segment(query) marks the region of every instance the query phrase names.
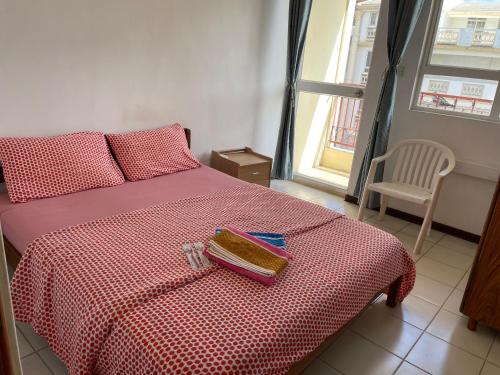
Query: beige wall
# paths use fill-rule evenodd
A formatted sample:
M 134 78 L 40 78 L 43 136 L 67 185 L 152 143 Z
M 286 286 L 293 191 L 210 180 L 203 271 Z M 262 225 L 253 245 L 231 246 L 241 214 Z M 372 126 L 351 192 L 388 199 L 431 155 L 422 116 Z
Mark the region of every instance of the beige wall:
M 55 0 L 0 0 L 0 135 L 49 135 L 89 129 L 121 131 L 154 127 L 177 121 L 193 130 L 193 148 L 196 154 L 206 160 L 211 149 L 251 145 L 260 102 L 267 93 L 261 86 L 261 46 L 267 38 L 262 33 L 266 0 Z M 271 109 L 263 108 L 263 117 Z

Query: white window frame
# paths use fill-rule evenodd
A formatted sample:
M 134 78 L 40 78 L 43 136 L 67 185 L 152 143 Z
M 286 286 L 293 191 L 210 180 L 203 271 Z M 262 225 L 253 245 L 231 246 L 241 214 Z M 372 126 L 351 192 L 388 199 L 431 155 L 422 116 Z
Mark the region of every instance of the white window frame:
M 482 121 L 500 123 L 500 70 L 494 70 L 476 69 L 460 67 L 433 65 L 430 62 L 431 55 L 438 29 L 440 16 L 442 5 L 444 0 L 434 0 L 432 5 L 427 24 L 426 32 L 414 86 L 412 98 L 410 106 L 410 110 L 440 114 L 454 117 L 467 118 Z M 441 109 L 418 106 L 419 95 L 424 75 L 431 75 L 457 77 L 468 79 L 479 79 L 497 81 L 498 85 L 493 102 L 491 111 L 489 116 L 485 116 L 477 114 L 450 111 Z

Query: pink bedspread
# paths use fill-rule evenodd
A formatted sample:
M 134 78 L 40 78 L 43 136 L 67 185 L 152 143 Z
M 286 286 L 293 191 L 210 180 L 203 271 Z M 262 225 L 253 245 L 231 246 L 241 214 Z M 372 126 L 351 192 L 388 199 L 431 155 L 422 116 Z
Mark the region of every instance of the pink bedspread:
M 0 193 L 0 214 L 4 235 L 22 254 L 30 242 L 41 235 L 58 229 L 108 216 L 143 208 L 191 196 L 209 193 L 220 189 L 243 185 L 245 183 L 206 166 L 199 168 L 136 182 L 127 182 L 115 187 L 95 189 L 62 196 L 14 204 L 10 202 L 6 193 Z
M 12 296 L 16 318 L 31 324 L 40 335 L 46 338 L 54 352 L 65 362 L 72 374 L 100 374 L 211 373 L 283 373 L 358 313 L 376 293 L 403 274 L 403 282 L 398 296 L 401 301 L 413 287 L 415 273 L 413 262 L 395 237 L 365 224 L 349 219 L 330 210 L 254 185 L 245 185 L 210 194 L 187 198 L 62 229 L 42 236 L 29 245 L 14 276 L 12 287 Z M 214 267 L 198 273 L 191 270 L 181 250 L 181 244 L 200 240 L 207 241 L 215 228 L 230 224 L 246 230 L 282 232 L 294 257 L 281 280 L 275 286 L 267 287 L 221 268 Z

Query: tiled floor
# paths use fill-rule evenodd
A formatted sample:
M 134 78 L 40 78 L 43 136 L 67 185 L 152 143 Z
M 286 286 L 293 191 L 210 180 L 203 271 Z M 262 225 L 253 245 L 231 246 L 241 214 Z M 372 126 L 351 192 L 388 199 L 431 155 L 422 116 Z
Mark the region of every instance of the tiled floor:
M 402 375 L 416 374 L 485 375 L 500 375 L 500 334 L 481 325 L 476 333 L 466 329 L 467 319 L 458 311 L 477 245 L 431 230 L 421 255 L 413 257 L 417 262 L 417 276 L 415 288 L 402 304 L 393 309 L 386 307 L 383 296 L 376 301 L 305 371 L 305 375 L 348 374 L 361 375 L 365 374 Z M 27 325 L 18 322 L 18 334 L 23 366 L 25 375 L 63 374 L 67 373 L 65 368 L 42 339 Z M 345 202 L 342 198 L 291 182 L 273 181 L 271 188 L 341 212 L 353 218 L 357 213 L 357 206 Z M 420 227 L 386 215 L 384 222 L 377 221 L 376 212 L 368 210 L 366 214 L 367 222 L 396 235 L 409 250 L 414 244 Z
M 413 257 L 417 263 L 417 276 L 415 288 L 402 304 L 393 309 L 385 305 L 385 295 L 376 301 L 305 371 L 305 375 L 348 374 L 390 374 L 405 375 L 414 374 L 487 375 L 491 374 L 500 375 L 500 333 L 480 325 L 476 333 L 466 329 L 467 319 L 458 311 L 476 249 L 475 244 L 432 230 L 425 243 L 421 255 Z M 339 197 L 291 182 L 273 181 L 272 188 L 341 212 L 351 217 L 356 217 L 358 208 Z M 375 211 L 368 211 L 365 221 L 397 236 L 409 251 L 413 248 L 420 227 L 402 220 L 388 216 L 381 223 Z

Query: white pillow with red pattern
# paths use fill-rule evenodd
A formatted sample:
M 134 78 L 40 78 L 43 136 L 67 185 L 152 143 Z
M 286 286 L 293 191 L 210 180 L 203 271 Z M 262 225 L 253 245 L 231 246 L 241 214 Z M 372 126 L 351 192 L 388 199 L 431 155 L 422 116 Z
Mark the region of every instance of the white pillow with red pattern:
M 13 203 L 24 202 L 35 199 L 46 198 L 96 188 L 118 185 L 124 183 L 124 177 L 112 156 L 108 147 L 104 133 L 98 132 L 81 132 L 77 133 L 50 137 L 6 137 L 0 138 L 0 163 L 2 167 L 9 197 Z
M 138 131 L 119 134 L 107 134 L 106 136 L 117 161 L 124 174 L 128 180 L 134 181 L 152 178 L 158 176 L 196 168 L 200 167 L 200 163 L 189 148 L 184 130 L 179 124 L 174 124 L 169 126 L 151 130 Z

